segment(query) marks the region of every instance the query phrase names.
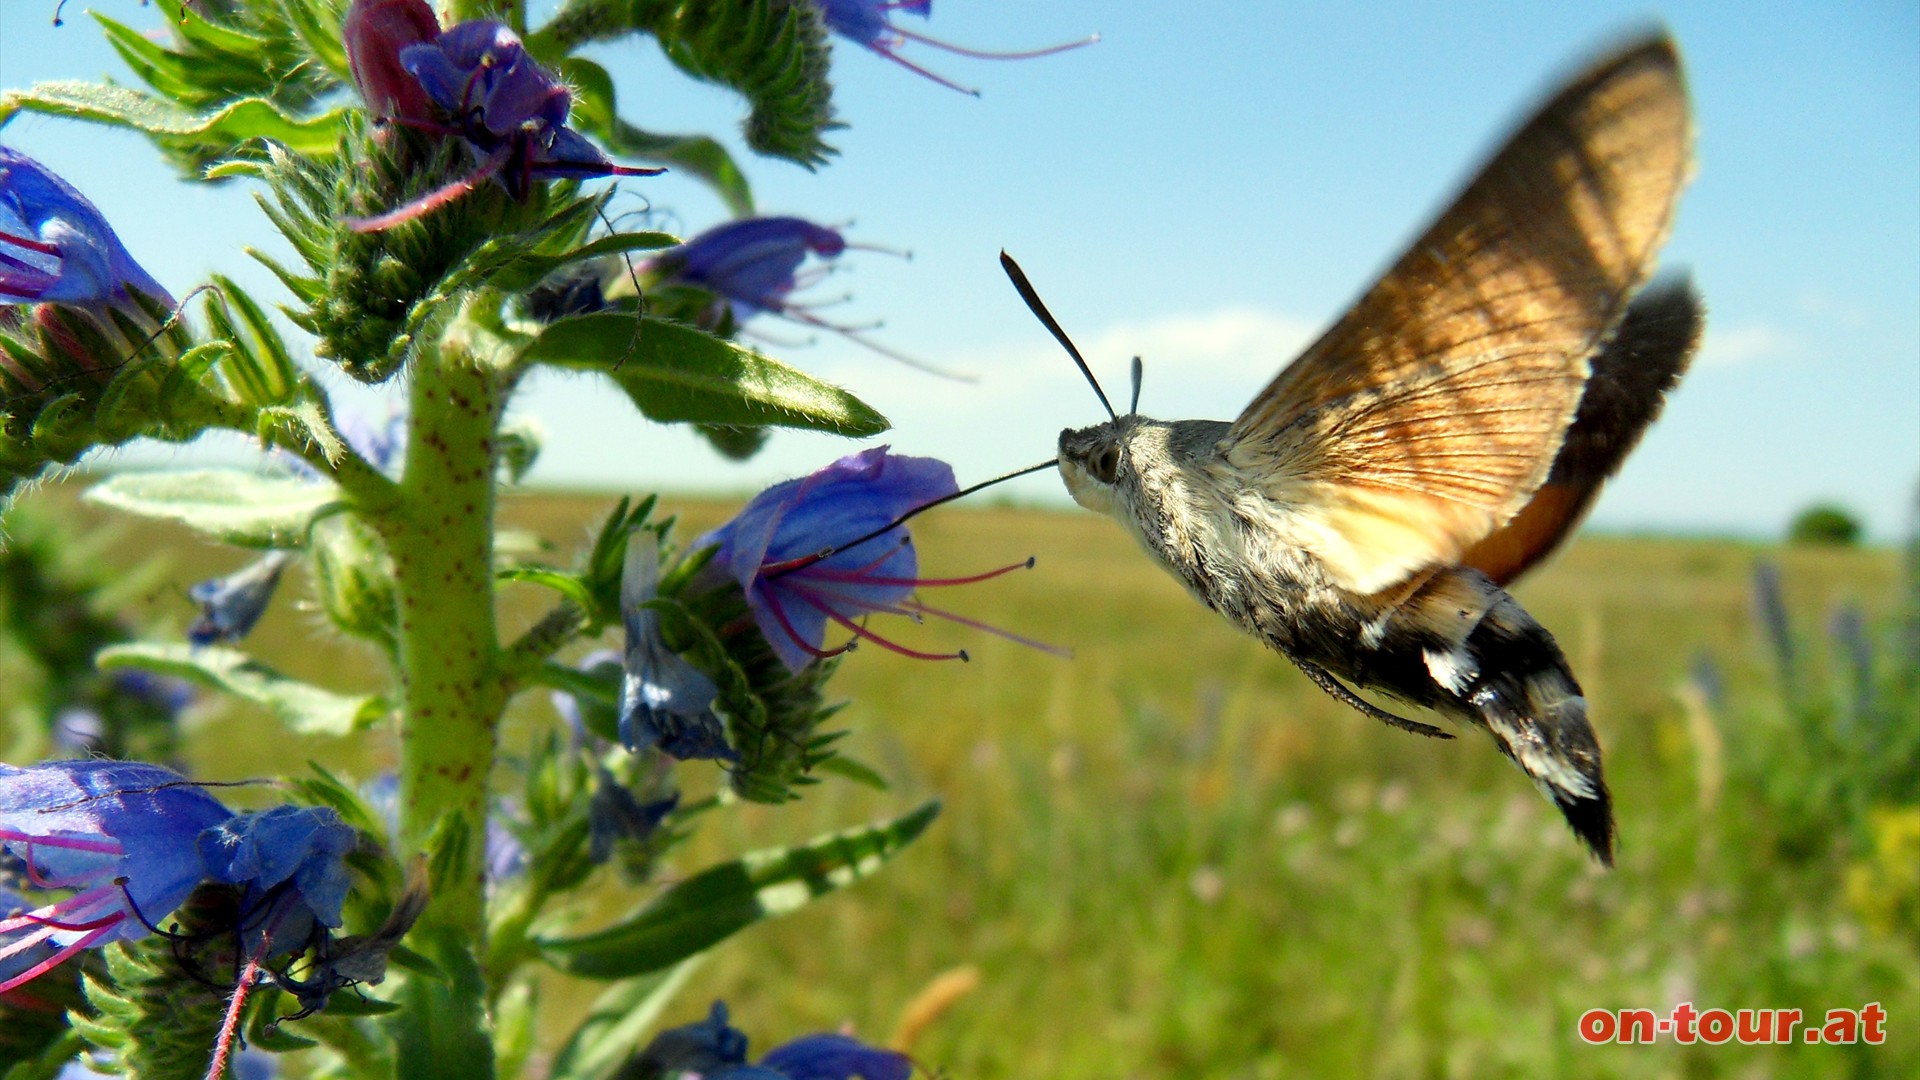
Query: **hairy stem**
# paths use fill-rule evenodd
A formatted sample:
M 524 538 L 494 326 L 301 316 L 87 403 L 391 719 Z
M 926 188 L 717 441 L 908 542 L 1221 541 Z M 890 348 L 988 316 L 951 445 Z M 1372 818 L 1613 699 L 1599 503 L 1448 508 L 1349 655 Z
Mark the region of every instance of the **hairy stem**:
M 432 901 L 415 938 L 440 966 L 470 970 L 474 977 L 441 984 L 410 980 L 408 996 L 430 998 L 399 1032 L 401 1059 L 457 1064 L 461 1076 L 481 1080 L 492 1072 L 479 977 L 485 933 L 484 852 L 489 789 L 499 719 L 505 705 L 494 611 L 492 556 L 496 430 L 508 388 L 501 372 L 458 346 L 447 346 L 438 357 L 425 357 L 411 367 L 409 444 L 397 505 L 374 519 L 394 560 L 401 692 L 400 842 L 404 854 L 426 853 L 432 872 Z

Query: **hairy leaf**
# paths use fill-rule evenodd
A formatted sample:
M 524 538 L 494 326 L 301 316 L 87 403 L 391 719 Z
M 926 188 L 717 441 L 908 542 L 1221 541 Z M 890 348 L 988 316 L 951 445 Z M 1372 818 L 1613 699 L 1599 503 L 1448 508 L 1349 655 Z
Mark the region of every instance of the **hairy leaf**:
M 175 521 L 215 540 L 249 548 L 300 548 L 306 544 L 308 531 L 316 516 L 339 501 L 339 491 L 331 483 L 288 476 L 266 476 L 240 469 L 207 469 L 201 470 L 119 474 L 93 487 L 83 496 L 89 501 L 143 517 Z
M 564 319 L 544 328 L 522 352 L 523 361 L 608 373 L 648 417 L 665 422 L 688 422 L 735 426 L 775 426 L 826 431 L 853 437 L 868 437 L 888 429 L 886 418 L 847 391 L 821 381 L 752 350 L 686 326 L 655 320 L 636 321 L 633 315 L 609 312 Z
M 197 647 L 184 644 L 140 643 L 110 647 L 98 653 L 96 661 L 101 670 L 137 668 L 184 679 L 265 706 L 297 734 L 341 736 L 372 724 L 387 712 L 387 704 L 379 697 L 341 695 L 289 677 L 234 649 L 213 646 Z

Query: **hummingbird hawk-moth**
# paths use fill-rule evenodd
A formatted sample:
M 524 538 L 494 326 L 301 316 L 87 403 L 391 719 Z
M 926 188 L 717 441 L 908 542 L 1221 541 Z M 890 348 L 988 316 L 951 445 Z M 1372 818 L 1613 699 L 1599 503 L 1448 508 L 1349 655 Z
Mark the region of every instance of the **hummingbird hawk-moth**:
M 1615 828 L 1600 752 L 1581 689 L 1556 641 L 1504 589 L 1565 539 L 1650 422 L 1686 367 L 1702 331 L 1701 301 L 1685 279 L 1645 285 L 1690 171 L 1691 118 L 1679 60 L 1671 40 L 1658 34 L 1610 53 L 1566 84 L 1498 151 L 1460 195 L 1360 299 L 1229 422 L 1117 415 L 1094 382 L 1110 421 L 1059 435 L 1057 466 L 1075 501 L 1112 516 L 1201 601 L 1290 660 L 1334 698 L 1401 729 L 1446 738 L 1443 729 L 1401 718 L 1361 698 L 1351 687 L 1372 689 L 1480 727 L 1539 786 L 1598 859 L 1611 866 Z M 1010 258 L 1002 261 L 1029 306 L 1093 380 L 1091 372 Z

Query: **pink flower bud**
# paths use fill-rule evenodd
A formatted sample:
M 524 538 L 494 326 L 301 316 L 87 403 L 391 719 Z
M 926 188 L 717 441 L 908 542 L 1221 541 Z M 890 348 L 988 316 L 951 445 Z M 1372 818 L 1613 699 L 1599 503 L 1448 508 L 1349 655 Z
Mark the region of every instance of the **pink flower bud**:
M 438 21 L 427 0 L 354 0 L 344 22 L 344 39 L 354 83 L 375 118 L 429 121 L 434 117 L 431 102 L 418 80 L 401 66 L 400 53 L 405 47 L 434 41 L 441 34 Z

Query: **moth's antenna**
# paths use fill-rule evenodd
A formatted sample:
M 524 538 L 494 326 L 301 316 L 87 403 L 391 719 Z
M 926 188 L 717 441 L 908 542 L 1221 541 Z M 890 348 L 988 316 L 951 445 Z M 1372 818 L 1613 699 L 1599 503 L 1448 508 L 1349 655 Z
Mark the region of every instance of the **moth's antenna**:
M 1006 481 L 1054 467 L 1059 463 L 1056 458 L 1008 473 L 964 488 L 915 507 L 882 526 L 849 541 L 774 566 L 764 571 L 763 576 L 770 578 L 778 577 L 813 565 L 840 552 L 851 549 L 883 535 L 925 511 Z
M 1112 419 L 1118 418 L 1103 390 L 1084 359 L 1043 303 L 1017 263 L 1003 250 L 999 257 L 1005 272 L 1028 307 L 1072 357 L 1094 390 Z
M 1132 358 L 1131 371 L 1131 395 L 1130 414 L 1137 414 L 1143 376 L 1143 365 L 1142 358 L 1137 355 Z

